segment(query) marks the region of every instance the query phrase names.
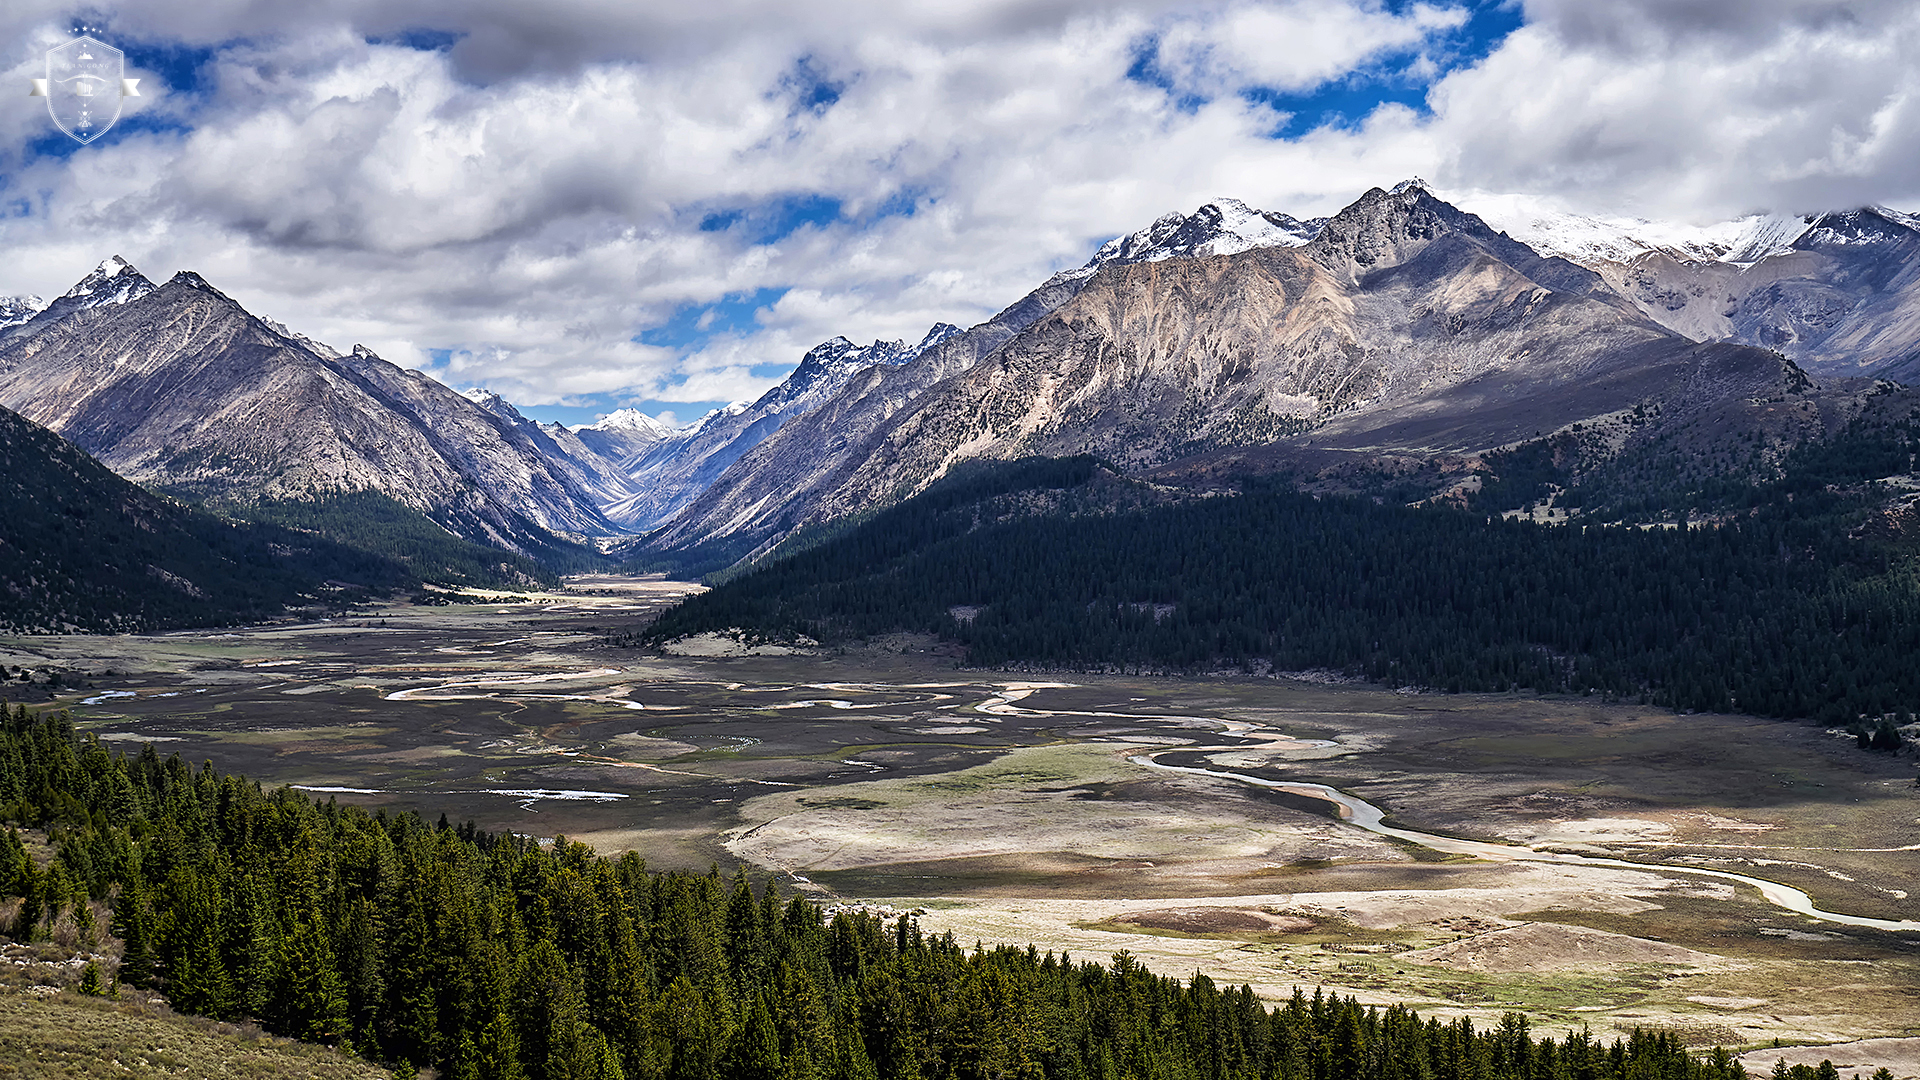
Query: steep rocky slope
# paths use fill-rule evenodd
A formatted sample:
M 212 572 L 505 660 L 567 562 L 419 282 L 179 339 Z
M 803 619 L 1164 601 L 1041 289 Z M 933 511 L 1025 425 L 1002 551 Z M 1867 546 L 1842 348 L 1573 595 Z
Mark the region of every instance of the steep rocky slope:
M 137 270 L 113 260 L 24 326 L 0 348 L 0 403 L 70 438 L 126 478 L 198 499 L 240 502 L 365 489 L 388 495 L 472 539 L 523 550 L 544 546 L 543 532 L 590 534 L 615 531 L 595 508 L 592 494 L 519 429 L 418 372 L 404 371 L 360 347 L 346 357 L 282 333 L 254 317 L 194 273 L 183 271 L 158 289 L 143 288 Z
M 752 447 L 692 499 L 650 541 L 655 548 L 685 548 L 714 542 L 751 547 L 769 535 L 783 533 L 805 517 L 812 502 L 846 482 L 860 463 L 860 451 L 903 409 L 937 383 L 971 369 L 1015 337 L 1079 295 L 1104 269 L 1180 262 L 1191 257 L 1303 245 L 1319 232 L 1325 220 L 1300 221 L 1286 215 L 1255 210 L 1235 200 L 1219 199 L 1199 207 L 1192 215 L 1169 213 L 1144 229 L 1104 244 L 1085 265 L 1058 273 L 986 322 L 922 345 L 907 362 L 858 369 L 822 404 L 796 416 Z
M 1659 323 L 1696 340 L 1737 342 L 1777 350 L 1816 376 L 1882 375 L 1905 380 L 1920 378 L 1920 219 L 1882 206 L 1807 215 L 1761 215 L 1722 225 L 1691 229 L 1545 213 L 1515 213 L 1497 223 L 1534 247 L 1562 255 L 1601 274 L 1610 286 Z
M 903 341 L 878 341 L 860 347 L 839 336 L 811 349 L 788 377 L 754 402 L 717 411 L 692 430 L 657 440 L 626 462 L 634 492 L 630 497 L 605 506 L 606 514 L 615 522 L 637 529 L 647 529 L 672 516 L 701 493 L 733 463 L 780 428 L 789 419 L 818 407 L 846 386 L 857 374 L 870 368 L 906 364 L 961 331 L 945 322 L 932 327 L 917 345 L 909 346 Z
M 1776 355 L 1736 346 L 1704 347 L 1650 320 L 1590 270 L 1533 251 L 1413 184 L 1370 192 L 1327 222 L 1303 245 L 1250 247 L 1232 254 L 1106 263 L 1033 319 L 957 338 L 979 350 L 971 356 L 931 353 L 928 361 L 862 380 L 746 455 L 654 539 L 662 548 L 716 542 L 760 548 L 793 530 L 881 506 L 922 488 L 959 460 L 1091 452 L 1132 471 L 1225 446 L 1319 444 L 1365 453 L 1472 454 L 1651 400 L 1766 393 L 1795 375 Z

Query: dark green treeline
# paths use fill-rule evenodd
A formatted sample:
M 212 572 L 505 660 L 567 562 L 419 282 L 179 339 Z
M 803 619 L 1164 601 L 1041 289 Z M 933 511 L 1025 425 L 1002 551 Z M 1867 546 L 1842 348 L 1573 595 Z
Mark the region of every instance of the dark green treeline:
M 0 709 L 0 814 L 48 832 L 56 857 L 38 867 L 12 829 L 0 835 L 0 876 L 24 901 L 13 932 L 26 937 L 89 909 L 82 899 L 112 900 L 113 931 L 125 940 L 120 979 L 164 992 L 177 1009 L 225 1018 L 254 1017 L 272 1032 L 350 1046 L 373 1058 L 439 1067 L 456 1080 L 615 1078 L 689 1080 L 1733 1080 L 1745 1074 L 1722 1050 L 1698 1062 L 1669 1034 L 1639 1034 L 1617 1043 L 1532 1038 L 1518 1015 L 1486 1032 L 1314 994 L 1269 1011 L 1247 990 L 1156 977 L 1123 953 L 1104 966 L 1024 949 L 965 950 L 952 940 L 861 914 L 835 913 L 717 874 L 649 874 L 635 856 L 601 860 L 580 844 L 534 842 L 361 812 L 158 758 L 149 744 L 138 757 L 115 754 L 61 717 Z
M 1086 484 L 1092 459 L 1034 460 L 1000 466 L 997 490 L 972 477 L 957 493 L 938 486 L 815 548 L 767 564 L 668 610 L 648 632 L 648 641 L 734 627 L 836 642 L 900 629 L 935 632 L 966 645 L 968 664 L 1203 671 L 1266 662 L 1276 669 L 1339 668 L 1384 683 L 1460 691 L 1592 692 L 1701 711 L 1737 711 L 1847 725 L 1920 707 L 1920 564 L 1910 543 L 1855 538 L 1868 499 L 1816 489 L 1745 510 L 1714 528 L 1548 527 L 1456 510 L 1379 505 L 1362 498 L 1319 497 L 1251 484 L 1240 495 L 1105 515 L 995 517 L 993 500 L 1010 491 Z

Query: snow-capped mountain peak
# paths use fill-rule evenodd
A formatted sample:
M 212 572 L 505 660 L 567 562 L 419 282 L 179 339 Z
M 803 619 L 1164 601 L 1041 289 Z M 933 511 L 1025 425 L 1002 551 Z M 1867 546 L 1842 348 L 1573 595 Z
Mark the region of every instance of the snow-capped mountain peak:
M 80 280 L 59 299 L 74 302 L 63 306 L 75 310 L 111 304 L 124 304 L 153 292 L 156 286 L 121 256 L 114 255 L 100 263 L 98 267 Z
M 1587 267 L 1597 262 L 1625 263 L 1647 252 L 1660 251 L 1682 262 L 1719 261 L 1737 250 L 1762 252 L 1748 261 L 1756 261 L 1779 244 L 1782 231 L 1788 244 L 1798 232 L 1784 230 L 1785 219 L 1755 217 L 1705 226 L 1665 223 L 1636 218 L 1578 214 L 1563 211 L 1535 198 L 1515 195 L 1471 196 L 1450 198 L 1455 205 L 1480 217 L 1490 226 L 1531 247 L 1542 256 L 1557 256 Z
M 950 323 L 940 322 L 935 324 L 923 337 L 921 341 L 911 351 L 914 356 L 921 354 L 954 336 L 964 332 L 962 328 Z
M 1795 241 L 1796 246 L 1811 248 L 1842 246 L 1849 247 L 1900 243 L 1913 240 L 1920 231 L 1913 217 L 1876 206 L 1828 213 L 1808 219 L 1805 230 Z
M 1083 266 L 1054 275 L 1048 285 L 1087 278 L 1109 263 L 1124 265 L 1187 256 L 1228 255 L 1260 247 L 1301 246 L 1316 237 L 1326 218 L 1302 221 L 1285 214 L 1255 209 L 1240 200 L 1221 197 L 1202 205 L 1191 215 L 1174 212 L 1162 216 L 1147 228 L 1110 240 Z
M 1649 252 L 1660 252 L 1680 262 L 1723 263 L 1743 268 L 1798 249 L 1898 242 L 1920 232 L 1920 218 L 1878 206 L 1814 215 L 1765 213 L 1707 225 L 1695 225 L 1563 212 L 1527 196 L 1463 196 L 1452 201 L 1545 256 L 1559 256 L 1590 267 L 1603 263 L 1625 264 Z
M 461 392 L 461 396 L 490 413 L 502 419 L 517 423 L 526 420 L 511 403 L 496 393 L 483 387 L 473 387 Z
M 47 302 L 36 295 L 0 297 L 0 329 L 22 324 L 31 319 L 47 306 Z
M 605 432 L 618 432 L 629 435 L 635 435 L 654 441 L 669 438 L 680 433 L 681 429 L 674 428 L 633 408 L 621 408 L 600 418 L 594 424 L 573 426 L 570 430 L 577 432 L 585 430 Z

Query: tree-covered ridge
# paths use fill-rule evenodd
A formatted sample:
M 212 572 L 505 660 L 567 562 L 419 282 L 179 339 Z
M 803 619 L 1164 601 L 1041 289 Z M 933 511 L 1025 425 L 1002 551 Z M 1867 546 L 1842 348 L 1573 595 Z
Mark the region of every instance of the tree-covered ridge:
M 580 844 L 491 835 L 338 806 L 156 756 L 115 754 L 59 716 L 14 710 L 0 724 L 0 810 L 10 821 L 47 830 L 54 858 L 39 866 L 11 829 L 0 844 L 0 880 L 24 899 L 14 932 L 23 937 L 92 917 L 88 900 L 112 902 L 112 930 L 125 941 L 118 979 L 164 992 L 176 1008 L 221 1017 L 254 1017 L 273 1032 L 350 1045 L 373 1058 L 438 1067 L 457 1080 L 631 1077 L 668 1080 L 1733 1080 L 1745 1074 L 1722 1049 L 1698 1061 L 1670 1034 L 1640 1033 L 1608 1045 L 1586 1036 L 1536 1040 L 1516 1014 L 1491 1031 L 1422 1019 L 1403 1007 L 1369 1008 L 1315 991 L 1270 1010 L 1247 989 L 1155 976 L 1123 952 L 1103 966 L 1029 948 L 964 949 L 949 936 L 926 936 L 906 916 L 890 926 L 863 912 L 832 913 L 737 876 L 649 873 L 635 855 L 602 860 Z
M 1639 697 L 1683 709 L 1739 711 L 1841 724 L 1911 711 L 1920 700 L 1920 591 L 1911 541 L 1851 536 L 1870 501 L 1793 473 L 1779 482 L 1781 498 L 1755 504 L 1709 528 L 1548 527 L 1455 509 L 1403 507 L 1247 484 L 1240 494 L 1106 515 L 1038 516 L 982 523 L 977 504 L 933 488 L 840 537 L 721 585 L 665 614 L 649 632 L 652 640 L 733 627 L 833 641 L 902 629 L 936 632 L 965 643 L 970 665 L 1127 666 L 1193 671 L 1236 665 L 1348 670 L 1385 683 L 1459 691 L 1519 688 Z M 1081 474 L 1062 463 L 1008 465 L 1008 478 L 1069 485 Z M 1816 448 L 1805 455 L 1816 464 L 1834 456 Z
M 249 504 L 224 504 L 221 511 L 242 519 L 297 530 L 389 559 L 407 568 L 419 580 L 499 588 L 551 587 L 557 585 L 561 573 L 603 569 L 607 563 L 597 552 L 527 526 L 527 539 L 539 535 L 550 541 L 534 557 L 465 540 L 448 526 L 377 491 L 319 493 L 304 499 L 260 500 Z
M 152 494 L 114 474 L 75 445 L 5 409 L 0 409 L 0 630 L 125 631 L 252 621 L 280 614 L 288 607 L 355 596 L 349 585 L 384 590 L 414 584 L 418 579 L 395 561 L 317 536 L 270 524 L 239 524 Z

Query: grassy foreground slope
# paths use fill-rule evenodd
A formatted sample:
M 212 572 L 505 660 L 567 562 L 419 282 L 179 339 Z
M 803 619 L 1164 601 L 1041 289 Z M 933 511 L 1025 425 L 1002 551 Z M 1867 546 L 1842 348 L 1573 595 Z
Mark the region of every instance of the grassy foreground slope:
M 68 996 L 45 997 L 23 994 L 0 994 L 0 1078 L 74 1077 L 121 1080 L 147 1077 L 246 1078 L 250 1080 L 365 1080 L 391 1076 L 391 1072 L 333 1049 L 267 1036 L 252 1030 L 176 1015 L 137 1004 Z

